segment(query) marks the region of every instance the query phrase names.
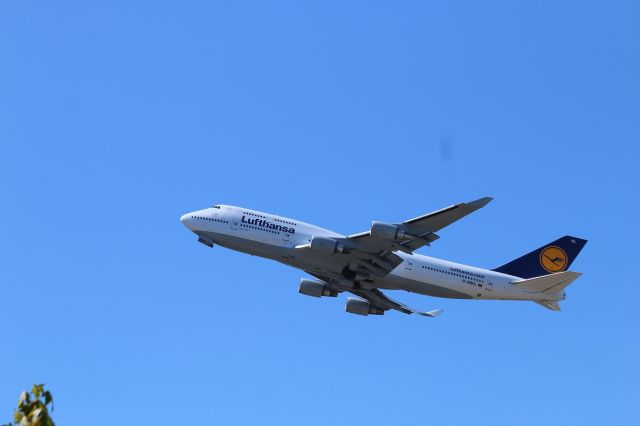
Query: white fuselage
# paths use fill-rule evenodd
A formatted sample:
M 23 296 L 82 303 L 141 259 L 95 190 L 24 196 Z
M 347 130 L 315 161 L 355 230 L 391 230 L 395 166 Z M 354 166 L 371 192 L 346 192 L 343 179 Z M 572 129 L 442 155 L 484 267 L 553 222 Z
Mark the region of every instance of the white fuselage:
M 210 208 L 189 213 L 180 218 L 182 222 L 200 237 L 200 241 L 206 244 L 216 244 L 235 250 L 275 260 L 306 271 L 312 274 L 330 275 L 336 271 L 330 271 L 331 262 L 326 256 L 342 256 L 337 254 L 323 256 L 301 251 L 294 247 L 309 244 L 313 236 L 344 238 L 344 235 L 296 220 L 238 207 L 223 205 L 218 205 Z M 483 299 L 520 300 L 549 300 L 549 295 L 524 291 L 512 284 L 521 278 L 489 270 L 461 264 L 418 254 L 397 253 L 404 261 L 385 277 L 375 281 L 376 288 L 404 290 L 437 297 Z M 563 298 L 565 294 L 558 294 L 558 301 Z

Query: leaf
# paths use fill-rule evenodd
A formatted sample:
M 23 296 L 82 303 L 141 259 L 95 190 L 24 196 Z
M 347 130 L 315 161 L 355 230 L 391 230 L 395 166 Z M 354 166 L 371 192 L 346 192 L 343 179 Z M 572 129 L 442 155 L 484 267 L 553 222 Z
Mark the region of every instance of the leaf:
M 39 385 L 34 384 L 31 392 L 35 397 L 35 398 L 39 399 L 42 395 L 44 386 L 44 384 L 37 384 Z
M 25 391 L 23 391 L 20 395 L 18 406 L 21 407 L 28 405 L 30 402 L 30 398 L 29 394 Z
M 51 404 L 51 408 L 52 412 L 54 408 L 53 405 L 53 399 L 51 394 L 49 391 L 45 391 L 44 394 L 45 403 L 44 401 L 45 406 L 49 404 Z
M 39 423 L 43 417 L 44 411 L 42 407 L 37 407 L 39 408 L 34 409 L 31 414 L 31 420 L 37 422 L 35 423 Z
M 54 404 L 52 393 L 44 389 L 45 384 L 34 384 L 31 393 L 24 391 L 20 394 L 17 408 L 14 412 L 14 422 L 3 426 L 56 426 L 49 414 L 49 410 L 53 411 Z

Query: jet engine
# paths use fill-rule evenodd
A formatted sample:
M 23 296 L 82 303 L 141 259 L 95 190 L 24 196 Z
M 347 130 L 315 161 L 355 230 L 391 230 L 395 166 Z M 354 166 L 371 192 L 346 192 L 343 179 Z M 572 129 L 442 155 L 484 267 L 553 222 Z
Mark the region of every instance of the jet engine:
M 310 245 L 311 251 L 316 251 L 322 253 L 332 254 L 337 253 L 343 253 L 344 246 L 331 238 L 317 236 L 312 238 Z
M 372 237 L 387 240 L 402 240 L 407 239 L 407 237 L 404 230 L 395 225 L 388 224 L 380 222 L 372 222 L 370 233 Z
M 299 293 L 310 296 L 316 297 L 320 297 L 324 296 L 329 297 L 336 297 L 338 294 L 338 292 L 327 287 L 325 284 L 318 282 L 306 279 L 302 279 L 300 285 L 299 289 Z
M 370 315 L 384 315 L 384 310 L 374 307 L 367 301 L 359 298 L 349 297 L 346 304 L 345 311 L 350 313 L 365 316 Z

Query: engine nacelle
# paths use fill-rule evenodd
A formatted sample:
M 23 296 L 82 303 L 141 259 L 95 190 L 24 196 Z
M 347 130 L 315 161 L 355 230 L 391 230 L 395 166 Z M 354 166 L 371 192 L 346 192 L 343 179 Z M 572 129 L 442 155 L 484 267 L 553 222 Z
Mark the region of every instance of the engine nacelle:
M 350 313 L 365 316 L 370 315 L 384 315 L 384 310 L 373 307 L 371 305 L 368 301 L 359 298 L 349 297 L 346 304 L 345 311 Z
M 330 254 L 339 253 L 343 253 L 344 246 L 332 238 L 324 237 L 317 236 L 312 238 L 310 245 L 311 250 L 317 252 Z
M 387 240 L 403 240 L 406 238 L 405 231 L 397 226 L 380 222 L 372 222 L 370 233 L 372 237 Z
M 302 279 L 300 285 L 299 289 L 299 293 L 310 296 L 316 297 L 320 297 L 324 296 L 329 297 L 336 297 L 338 294 L 338 292 L 329 288 L 324 284 L 314 281 L 306 279 Z

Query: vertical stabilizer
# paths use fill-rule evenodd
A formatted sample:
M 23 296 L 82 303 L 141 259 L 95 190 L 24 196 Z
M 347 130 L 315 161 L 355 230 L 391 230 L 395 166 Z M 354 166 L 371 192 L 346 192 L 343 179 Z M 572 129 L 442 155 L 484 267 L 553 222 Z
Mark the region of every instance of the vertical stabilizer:
M 566 271 L 578 255 L 588 240 L 570 236 L 565 236 L 495 269 L 494 271 L 503 273 L 523 278 L 533 278 L 556 273 Z

